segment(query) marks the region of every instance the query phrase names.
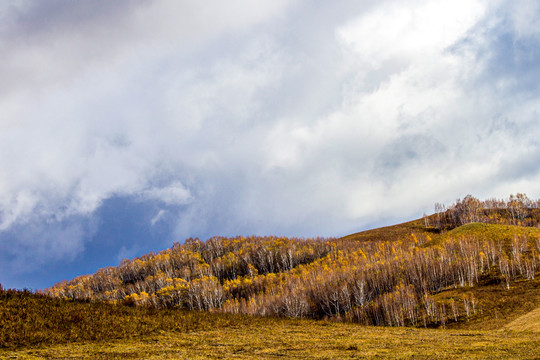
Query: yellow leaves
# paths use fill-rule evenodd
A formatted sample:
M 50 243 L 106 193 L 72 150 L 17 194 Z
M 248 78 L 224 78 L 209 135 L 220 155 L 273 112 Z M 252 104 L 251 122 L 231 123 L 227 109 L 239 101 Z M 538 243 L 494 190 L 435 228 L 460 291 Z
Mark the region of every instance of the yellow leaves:
M 129 294 L 124 297 L 124 302 L 125 300 L 126 304 L 136 304 L 139 299 L 139 295 L 136 293 L 132 293 L 134 294 Z
M 248 267 L 248 274 L 252 277 L 257 276 L 258 274 L 258 270 L 251 264 L 249 264 Z
M 164 287 L 157 291 L 156 294 L 159 296 L 163 296 L 170 295 L 170 293 L 174 291 L 175 287 L 171 285 L 171 286 Z
M 275 279 L 277 275 L 274 273 L 269 273 L 265 275 L 267 276 L 266 277 L 270 280 Z
M 114 299 L 116 298 L 118 293 L 117 289 L 115 289 L 111 291 L 105 291 L 105 298 L 110 299 Z
M 324 264 L 322 268 L 323 271 L 325 272 L 329 272 L 331 271 L 330 267 L 326 264 Z
M 144 291 L 139 294 L 135 293 L 131 294 L 125 296 L 123 300 L 126 305 L 147 306 L 154 306 L 156 305 L 158 301 L 158 297 L 154 294 L 150 294 Z

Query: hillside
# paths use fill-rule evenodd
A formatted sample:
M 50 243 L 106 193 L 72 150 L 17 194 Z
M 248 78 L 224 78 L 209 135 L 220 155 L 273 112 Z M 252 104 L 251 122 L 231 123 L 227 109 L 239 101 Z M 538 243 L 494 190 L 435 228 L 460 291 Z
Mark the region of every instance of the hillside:
M 345 236 L 339 239 L 345 242 L 367 242 L 382 241 L 387 242 L 402 239 L 410 238 L 411 234 L 415 234 L 415 236 L 425 237 L 429 236 L 431 237 L 440 235 L 440 231 L 432 228 L 427 228 L 424 224 L 424 222 L 421 218 L 416 220 L 410 221 L 400 224 L 392 225 L 364 231 Z
M 469 296 L 477 300 L 481 311 L 473 318 L 463 321 L 449 322 L 444 325 L 449 328 L 460 329 L 481 329 L 486 330 L 505 329 L 518 331 L 527 330 L 535 331 L 540 325 L 540 320 L 538 316 L 540 308 L 540 281 L 535 279 L 512 281 L 509 288 L 504 286 L 504 278 L 495 266 L 491 271 L 482 275 L 475 286 L 444 290 L 434 295 L 436 301 L 451 305 L 453 299 Z M 405 223 L 361 232 L 344 237 L 344 241 L 385 241 L 395 238 L 406 238 L 412 234 L 418 238 L 429 239 L 421 246 L 426 247 L 437 246 L 450 239 L 463 238 L 473 238 L 482 241 L 491 241 L 500 244 L 502 248 L 511 253 L 513 246 L 517 245 L 518 239 L 532 239 L 536 245 L 534 252 L 538 252 L 538 244 L 537 240 L 540 236 L 540 229 L 536 227 L 529 227 L 512 225 L 477 223 L 469 223 L 445 232 L 432 228 L 425 228 L 423 219 L 419 219 Z
M 171 308 L 240 314 L 302 318 L 344 320 L 369 325 L 441 327 L 499 327 L 539 305 L 536 275 L 540 269 L 540 229 L 529 226 L 536 222 L 536 210 L 516 205 L 516 198 L 525 201 L 526 197 L 512 197 L 494 210 L 479 206 L 494 202 L 481 202 L 469 196 L 443 212 L 410 222 L 362 232 L 337 239 L 306 239 L 275 237 L 215 237 L 205 241 L 190 239 L 158 254 L 150 254 L 131 260 L 124 260 L 119 266 L 99 270 L 96 274 L 84 276 L 58 284 L 44 292 L 50 295 L 66 299 L 98 300 L 116 304 L 151 307 L 156 309 Z M 511 299 L 502 305 L 498 302 L 512 298 L 517 287 L 523 288 L 523 294 L 516 294 L 523 302 L 515 305 Z M 469 219 L 486 221 L 452 227 Z M 528 201 L 527 206 L 539 203 Z
M 540 332 L 540 306 L 534 310 L 529 312 L 504 326 L 504 329 L 516 331 L 525 331 Z
M 366 356 L 395 358 L 395 350 L 406 357 L 407 352 L 392 338 L 398 334 L 404 342 L 416 347 L 414 353 L 431 358 L 436 354 L 444 358 L 452 358 L 466 351 L 469 357 L 490 358 L 496 357 L 533 358 L 540 343 L 537 331 L 540 302 L 540 230 L 528 216 L 534 210 L 524 211 L 520 219 L 498 208 L 496 224 L 493 216 L 477 216 L 485 222 L 470 222 L 455 226 L 435 226 L 441 218 L 459 220 L 452 207 L 443 213 L 392 226 L 365 231 L 337 239 L 307 239 L 276 237 L 215 237 L 205 241 L 190 239 L 159 253 L 153 253 L 58 284 L 40 294 L 0 290 L 0 345 L 18 356 L 38 345 L 66 344 L 49 351 L 70 354 L 93 354 L 91 358 L 119 358 L 125 355 L 164 358 L 187 355 L 183 347 L 197 348 L 202 357 L 274 358 L 279 356 L 314 358 L 314 348 L 326 357 L 356 358 L 359 351 Z M 421 344 L 428 338 L 439 347 L 438 353 Z M 249 337 L 256 330 L 265 334 L 266 339 L 254 340 Z M 283 334 L 288 334 L 294 343 L 284 345 Z M 480 214 L 490 214 L 491 210 L 481 209 Z M 529 332 L 525 339 L 518 333 L 522 331 Z M 46 348 L 40 356 L 51 355 Z M 357 324 L 388 327 L 361 327 Z M 406 326 L 408 330 L 390 330 Z M 103 352 L 103 346 L 112 350 Z

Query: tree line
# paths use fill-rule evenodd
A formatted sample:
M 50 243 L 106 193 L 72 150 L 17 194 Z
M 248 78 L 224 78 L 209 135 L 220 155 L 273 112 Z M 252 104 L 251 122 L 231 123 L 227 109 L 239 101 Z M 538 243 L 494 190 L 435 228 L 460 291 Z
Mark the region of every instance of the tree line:
M 540 223 L 540 200 L 533 200 L 528 198 L 526 194 L 519 193 L 515 195 L 510 195 L 508 199 L 497 199 L 493 198 L 482 201 L 470 195 L 458 200 L 449 206 L 439 203 L 435 203 L 435 213 L 432 215 L 424 215 L 424 219 L 426 227 L 434 227 L 439 230 L 454 228 L 468 223 L 472 223 L 476 222 L 494 224 L 504 224 L 539 227 Z

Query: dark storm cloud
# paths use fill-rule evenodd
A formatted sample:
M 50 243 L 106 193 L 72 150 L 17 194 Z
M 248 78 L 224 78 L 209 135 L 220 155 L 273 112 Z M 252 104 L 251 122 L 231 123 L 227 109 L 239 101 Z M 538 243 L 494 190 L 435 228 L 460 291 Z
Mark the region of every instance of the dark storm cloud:
M 111 21 L 116 21 L 124 15 L 129 12 L 131 7 L 140 6 L 145 1 L 129 1 L 125 0 L 113 1 L 100 0 L 88 1 L 51 0 L 46 2 L 41 1 L 33 2 L 23 2 L 22 8 L 13 7 L 8 9 L 6 16 L 10 21 L 11 26 L 7 29 L 3 29 L 4 35 L 18 39 L 22 36 L 37 36 L 52 32 L 63 32 L 86 26 L 111 26 Z
M 424 161 L 429 162 L 434 158 L 444 152 L 445 148 L 443 144 L 435 140 L 431 134 L 427 135 L 416 134 L 401 136 L 383 148 L 376 163 L 376 167 L 386 176 L 392 176 L 396 173 L 399 173 L 400 168 L 407 166 L 414 162 L 420 162 Z

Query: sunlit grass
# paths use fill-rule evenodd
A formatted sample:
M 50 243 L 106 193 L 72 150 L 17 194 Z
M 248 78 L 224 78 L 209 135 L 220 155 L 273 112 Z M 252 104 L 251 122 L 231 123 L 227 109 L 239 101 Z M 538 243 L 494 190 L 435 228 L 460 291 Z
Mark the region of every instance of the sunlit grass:
M 464 331 L 429 329 L 391 328 L 366 327 L 353 324 L 300 320 L 271 319 L 261 322 L 257 319 L 233 326 L 184 332 L 167 331 L 137 338 L 108 341 L 73 343 L 36 348 L 4 351 L 0 356 L 32 359 L 40 358 L 93 359 L 281 359 L 352 359 L 375 358 L 402 359 L 408 358 L 423 359 L 450 359 L 457 358 L 480 359 L 537 359 L 540 343 L 540 335 L 534 333 L 525 335 L 511 332 Z
M 540 332 L 540 307 L 518 318 L 503 327 L 508 330 L 523 331 L 527 331 Z
M 221 358 L 252 359 L 348 359 L 381 358 L 395 359 L 406 358 L 435 359 L 469 358 L 484 359 L 536 359 L 540 345 L 540 333 L 506 331 L 430 329 L 367 327 L 349 323 L 287 319 L 177 310 L 152 310 L 144 308 L 58 300 L 28 293 L 12 293 L 1 296 L 0 305 L 3 325 L 0 329 L 3 349 L 0 349 L 0 358 L 41 359 L 209 359 Z M 514 302 L 522 291 L 531 292 L 532 288 L 525 288 L 517 282 L 510 291 Z M 482 321 L 481 317 L 475 325 L 480 329 Z M 534 316 L 524 322 L 536 321 Z

